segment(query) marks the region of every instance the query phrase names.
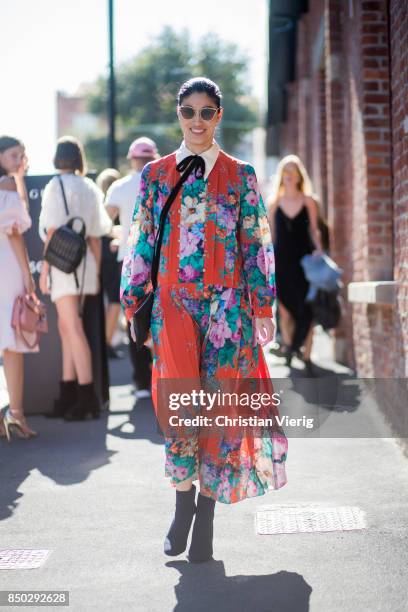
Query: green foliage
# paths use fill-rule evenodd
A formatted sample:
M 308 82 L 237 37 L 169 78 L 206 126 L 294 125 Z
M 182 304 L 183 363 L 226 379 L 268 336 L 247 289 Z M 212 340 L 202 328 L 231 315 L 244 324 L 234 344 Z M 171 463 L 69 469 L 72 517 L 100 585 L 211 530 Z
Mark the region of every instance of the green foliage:
M 193 76 L 206 76 L 218 83 L 223 94 L 224 117 L 216 137 L 222 146 L 230 153 L 234 153 L 244 134 L 255 126 L 257 121 L 256 104 L 250 97 L 246 80 L 248 59 L 239 53 L 237 45 L 225 43 L 213 34 L 205 35 L 194 46 L 187 31 L 179 33 L 166 26 L 159 36 L 133 59 L 116 68 L 118 156 L 123 164 L 129 144 L 133 139 L 143 135 L 153 138 L 157 143 L 161 154 L 165 155 L 179 146 L 181 135 L 175 111 L 177 93 L 181 84 Z M 105 116 L 107 107 L 107 78 L 99 77 L 91 89 L 87 99 L 89 111 L 97 115 Z M 85 144 L 90 162 L 100 169 L 106 165 L 106 135 L 89 139 Z

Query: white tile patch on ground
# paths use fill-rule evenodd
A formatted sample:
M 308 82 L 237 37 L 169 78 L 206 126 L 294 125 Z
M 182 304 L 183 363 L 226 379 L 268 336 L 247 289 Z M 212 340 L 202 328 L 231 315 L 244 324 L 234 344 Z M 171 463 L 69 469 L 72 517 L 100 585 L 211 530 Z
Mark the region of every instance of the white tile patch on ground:
M 35 569 L 44 564 L 51 552 L 50 550 L 40 549 L 0 549 L 0 570 L 9 569 Z
M 286 504 L 275 506 L 263 506 L 255 514 L 255 529 L 257 534 L 266 535 L 289 533 L 296 533 L 342 531 L 366 529 L 367 525 L 365 512 L 356 506 L 349 506 L 331 507 L 315 505 Z

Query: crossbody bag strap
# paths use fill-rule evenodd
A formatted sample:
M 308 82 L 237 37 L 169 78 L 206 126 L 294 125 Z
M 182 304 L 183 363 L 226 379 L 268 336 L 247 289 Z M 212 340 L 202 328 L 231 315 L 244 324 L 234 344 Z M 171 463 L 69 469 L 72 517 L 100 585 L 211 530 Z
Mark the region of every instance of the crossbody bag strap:
M 65 210 L 68 217 L 70 215 L 68 206 L 65 192 L 62 179 L 60 175 L 58 175 L 58 177 L 60 184 L 62 192 Z
M 73 271 L 76 287 L 79 291 L 79 295 L 78 310 L 80 317 L 82 316 L 83 312 L 83 292 L 85 279 L 86 259 L 86 252 L 85 250 L 83 265 L 82 277 L 81 281 L 81 285 L 79 285 L 78 277 L 76 269 Z M 59 174 L 58 177 L 60 184 L 63 197 L 64 205 L 67 216 L 70 214 L 67 201 L 62 179 Z
M 154 251 L 151 269 L 151 280 L 154 291 L 157 286 L 157 279 L 162 241 L 163 239 L 164 227 L 167 216 L 171 206 L 179 193 L 181 187 L 193 170 L 201 169 L 202 174 L 204 174 L 205 162 L 199 155 L 194 155 L 178 164 L 177 169 L 183 171 L 182 175 L 172 190 L 161 212 L 159 220 L 159 227 L 154 246 Z

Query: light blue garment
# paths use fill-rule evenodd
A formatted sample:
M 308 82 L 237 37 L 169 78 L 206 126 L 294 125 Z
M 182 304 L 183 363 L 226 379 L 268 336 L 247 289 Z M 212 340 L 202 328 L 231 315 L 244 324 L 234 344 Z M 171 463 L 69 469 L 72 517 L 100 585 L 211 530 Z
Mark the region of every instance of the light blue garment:
M 330 292 L 338 290 L 342 287 L 342 283 L 339 279 L 343 272 L 331 258 L 325 253 L 321 254 L 305 254 L 300 261 L 304 271 L 306 278 L 310 284 L 309 290 L 305 301 L 312 301 L 315 297 L 319 289 Z

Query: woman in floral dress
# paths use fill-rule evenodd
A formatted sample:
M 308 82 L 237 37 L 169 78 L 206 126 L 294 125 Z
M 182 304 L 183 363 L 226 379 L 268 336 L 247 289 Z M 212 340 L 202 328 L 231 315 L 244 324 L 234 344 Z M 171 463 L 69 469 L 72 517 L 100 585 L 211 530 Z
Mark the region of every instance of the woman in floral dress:
M 153 348 L 152 394 L 156 415 L 158 411 L 158 381 L 165 379 L 268 379 L 269 374 L 261 346 L 272 340 L 274 331 L 272 307 L 276 295 L 274 277 L 274 255 L 266 212 L 253 167 L 224 153 L 214 139 L 215 130 L 222 118 L 221 93 L 217 85 L 207 78 L 196 78 L 186 82 L 179 90 L 177 112 L 184 138 L 178 151 L 145 166 L 122 272 L 121 301 L 129 322 L 143 297 L 151 288 L 150 276 L 154 245 L 161 211 L 186 162 L 192 155 L 201 158 L 202 168 L 192 172 L 183 185 L 171 207 L 165 223 L 151 325 Z M 287 439 L 281 430 L 268 437 L 242 436 L 177 437 L 165 436 L 165 474 L 176 489 L 176 512 L 164 545 L 165 554 L 173 556 L 185 551 L 194 514 L 195 518 L 188 558 L 192 563 L 212 559 L 213 514 L 216 501 L 231 504 L 281 487 L 286 483 L 285 464 L 287 452 Z M 194 481 L 198 480 L 200 488 L 196 503 Z

